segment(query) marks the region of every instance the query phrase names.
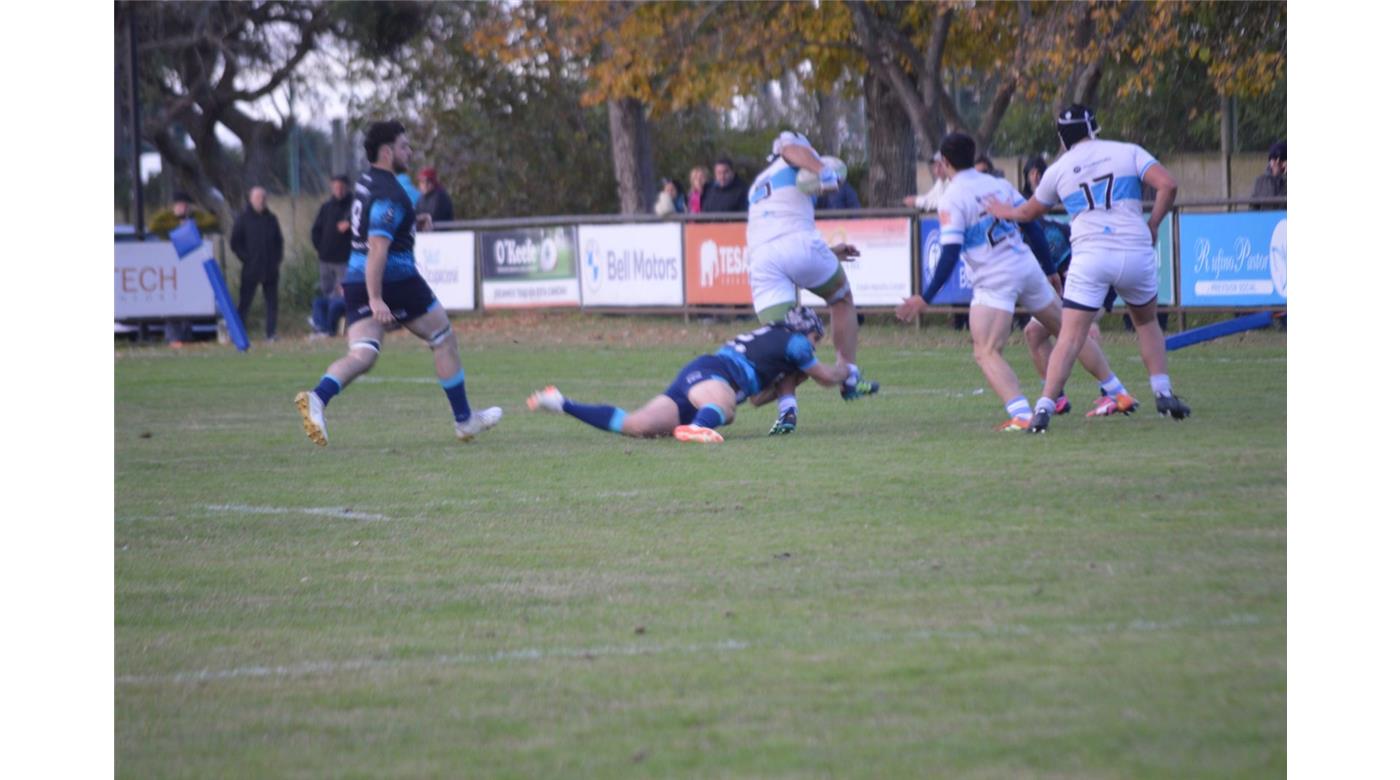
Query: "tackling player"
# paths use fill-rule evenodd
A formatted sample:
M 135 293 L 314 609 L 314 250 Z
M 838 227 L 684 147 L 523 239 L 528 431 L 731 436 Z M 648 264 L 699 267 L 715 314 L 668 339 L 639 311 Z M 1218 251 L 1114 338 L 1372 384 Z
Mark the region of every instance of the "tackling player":
M 396 121 L 372 123 L 365 138 L 365 149 L 371 167 L 357 178 L 351 210 L 352 252 L 343 285 L 347 309 L 348 354 L 332 364 L 314 389 L 298 393 L 295 399 L 307 436 L 320 447 L 328 444 L 324 407 L 354 379 L 368 372 L 376 364 L 386 327 L 400 324 L 425 341 L 433 354 L 436 373 L 452 408 L 457 439 L 466 442 L 497 424 L 503 412 L 496 406 L 474 413 L 469 406 L 457 342 L 447 314 L 417 270 L 413 252 L 417 224 L 409 195 L 394 175 L 407 170 L 412 151 L 404 126 Z
M 1066 279 L 1064 329 L 1052 352 L 1041 399 L 1037 400 L 1031 432 L 1045 432 L 1074 358 L 1084 342 L 1110 286 L 1115 287 L 1128 305 L 1159 413 L 1182 421 L 1192 410 L 1173 393 L 1168 373 L 1164 338 L 1157 320 L 1157 268 L 1155 246 L 1158 228 L 1175 200 L 1177 181 L 1154 157 L 1137 145 L 1098 139 L 1099 127 L 1091 109 L 1075 103 L 1057 117 L 1057 130 L 1066 151 L 1049 167 L 1031 199 L 1019 204 L 989 200 L 986 209 L 998 218 L 1025 221 L 1041 218 L 1055 202 L 1063 202 L 1071 217 L 1074 260 Z M 1145 183 L 1157 191 L 1153 209 L 1145 224 L 1142 218 L 1142 188 Z M 1128 395 L 1118 399 L 1120 411 L 1129 412 L 1137 405 Z
M 639 409 L 629 412 L 611 405 L 584 405 L 565 397 L 553 385 L 534 393 L 526 401 L 531 410 L 565 413 L 599 429 L 634 437 L 673 436 L 682 442 L 723 443 L 723 437 L 716 429 L 734 420 L 737 405 L 746 399 L 758 407 L 775 399 L 779 382 L 798 374 L 809 376 L 824 386 L 839 386 L 849 377 L 848 365 L 839 361 L 835 367 L 819 363 L 812 347 L 825 333 L 820 317 L 807 306 L 789 309 L 781 320 L 737 336 L 713 354 L 697 357 L 681 369 L 669 387 Z
M 851 289 L 840 261 L 860 254 L 844 244 L 829 248 L 816 230 L 813 198 L 797 188 L 798 171 L 805 170 L 818 176 L 822 192 L 835 191 L 839 185 L 836 170 L 824 164 L 805 136 L 784 130 L 773 143 L 769 166 L 756 178 L 748 193 L 747 243 L 750 265 L 750 284 L 754 308 L 761 322 L 780 322 L 788 311 L 798 306 L 798 288 L 808 289 L 825 300 L 831 311 L 833 340 L 839 362 L 849 365 L 849 375 L 842 386 L 842 397 L 848 401 L 878 392 L 878 382 L 864 380 L 856 363 L 858 317 Z M 779 388 L 779 416 L 770 433 L 790 433 L 796 426 L 795 380 L 790 380 Z
M 975 358 L 989 384 L 1003 402 L 1009 417 L 998 430 L 1013 432 L 1029 430 L 1033 412 L 1025 396 L 1020 393 L 1018 379 L 1003 355 L 1017 304 L 1024 306 L 1053 334 L 1060 330 L 1061 305 L 1046 276 L 1054 270 L 1042 228 L 1036 222 L 1020 225 L 988 215 L 983 203 L 994 198 L 1020 199 L 1008 181 L 975 171 L 976 147 L 972 137 L 955 132 L 945 137 L 940 148 L 943 159 L 956 172 L 940 204 L 941 252 L 935 271 L 921 295 L 908 297 L 896 310 L 897 317 L 906 323 L 922 312 L 950 277 L 961 254 L 974 284 L 969 319 Z M 1108 385 L 1118 384 L 1097 344 L 1090 341 L 1083 349 L 1079 359 L 1090 373 Z

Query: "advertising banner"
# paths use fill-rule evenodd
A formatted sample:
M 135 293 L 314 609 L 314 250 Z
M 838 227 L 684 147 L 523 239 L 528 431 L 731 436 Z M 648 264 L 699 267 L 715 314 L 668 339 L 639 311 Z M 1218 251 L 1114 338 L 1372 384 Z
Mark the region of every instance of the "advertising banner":
M 920 262 L 921 276 L 917 281 L 918 291 L 922 292 L 923 286 L 932 279 L 937 262 L 941 252 L 940 239 L 940 224 L 935 217 L 920 218 Z M 964 262 L 961 258 L 957 261 L 954 273 L 935 296 L 931 304 L 935 305 L 970 304 L 973 291 Z
M 1181 302 L 1183 306 L 1279 306 L 1287 303 L 1287 256 L 1286 211 L 1265 211 L 1216 214 L 1182 214 L 1180 229 Z
M 484 307 L 488 309 L 557 306 L 580 306 L 578 273 L 576 231 L 572 226 L 546 227 L 481 232 L 483 281 L 482 294 Z
M 874 219 L 817 219 L 816 226 L 828 246 L 845 243 L 856 247 L 861 253 L 859 258 L 843 264 L 857 306 L 895 306 L 912 294 L 912 277 L 910 221 L 905 217 Z M 800 300 L 810 306 L 826 305 L 823 300 L 804 290 Z
M 198 260 L 179 262 L 174 246 L 169 242 L 115 242 L 114 285 L 114 319 L 158 318 L 179 316 L 212 317 L 216 314 L 215 298 L 207 275 Z M 209 257 L 214 250 L 206 240 L 203 247 L 190 257 Z
M 728 223 L 687 223 L 684 227 L 685 257 L 685 300 L 687 304 L 724 304 L 751 305 L 752 301 L 748 278 L 749 269 L 746 242 L 746 222 Z
M 577 228 L 583 257 L 580 267 L 582 302 L 583 306 L 681 306 L 684 302 L 682 255 L 682 229 L 680 224 L 636 224 L 632 225 L 584 225 Z
M 455 311 L 475 309 L 475 233 L 471 231 L 418 232 L 415 239 L 415 260 L 419 272 L 427 282 L 444 308 Z

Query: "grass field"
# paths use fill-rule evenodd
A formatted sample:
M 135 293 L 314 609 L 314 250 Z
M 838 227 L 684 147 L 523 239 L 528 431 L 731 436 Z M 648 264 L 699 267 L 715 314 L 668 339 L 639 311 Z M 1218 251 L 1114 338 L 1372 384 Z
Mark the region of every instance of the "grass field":
M 799 432 L 780 440 L 765 436 L 773 410 L 744 408 L 719 447 L 621 439 L 565 417 L 525 412 L 527 392 L 551 382 L 579 400 L 636 406 L 661 390 L 684 362 L 751 324 L 694 325 L 641 319 L 517 316 L 459 322 L 472 404 L 504 406 L 502 426 L 470 445 L 458 444 L 426 350 L 408 336 L 392 336 L 374 373 L 335 400 L 327 412 L 331 446 L 321 451 L 306 441 L 291 401 L 343 349 L 339 343 L 284 342 L 240 356 L 227 347 L 119 349 L 115 369 L 116 768 L 120 777 L 225 776 L 1163 777 L 1280 777 L 1286 770 L 1286 336 L 1250 333 L 1171 354 L 1174 383 L 1197 414 L 1180 425 L 1149 415 L 1086 421 L 1081 415 L 1096 392 L 1081 372 L 1070 385 L 1077 410 L 1040 437 L 994 433 L 1004 414 L 973 363 L 964 334 L 878 325 L 863 330 L 861 367 L 885 386 L 880 396 L 848 405 L 816 386 L 804 386 Z M 1150 396 L 1131 335 L 1108 334 L 1107 352 L 1132 391 Z M 1023 381 L 1034 376 L 1018 334 L 1008 351 Z

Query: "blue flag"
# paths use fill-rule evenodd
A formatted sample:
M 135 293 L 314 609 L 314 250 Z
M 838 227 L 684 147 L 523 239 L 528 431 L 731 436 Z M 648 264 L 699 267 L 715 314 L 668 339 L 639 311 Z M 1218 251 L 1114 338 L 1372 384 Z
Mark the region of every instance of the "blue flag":
M 247 351 L 249 347 L 249 340 L 238 312 L 231 299 L 221 268 L 213 257 L 207 257 L 202 264 L 216 299 L 216 304 L 226 323 L 231 339 L 239 351 Z M 178 257 L 182 261 L 203 247 L 203 239 L 193 219 L 186 219 L 180 226 L 170 232 L 169 238 L 175 249 Z

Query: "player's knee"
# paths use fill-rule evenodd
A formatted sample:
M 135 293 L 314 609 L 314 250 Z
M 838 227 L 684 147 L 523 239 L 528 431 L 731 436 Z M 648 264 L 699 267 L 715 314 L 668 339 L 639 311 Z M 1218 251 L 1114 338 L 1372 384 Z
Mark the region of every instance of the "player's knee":
M 1049 332 L 1047 328 L 1037 319 L 1031 319 L 1024 328 L 1024 335 L 1029 345 L 1037 346 L 1048 340 Z
M 351 343 L 348 355 L 354 362 L 360 373 L 365 373 L 372 369 L 377 361 L 380 350 L 380 342 L 373 339 L 361 339 Z
M 429 336 L 427 343 L 431 350 L 455 350 L 457 347 L 457 342 L 455 337 L 455 333 L 449 323 Z

